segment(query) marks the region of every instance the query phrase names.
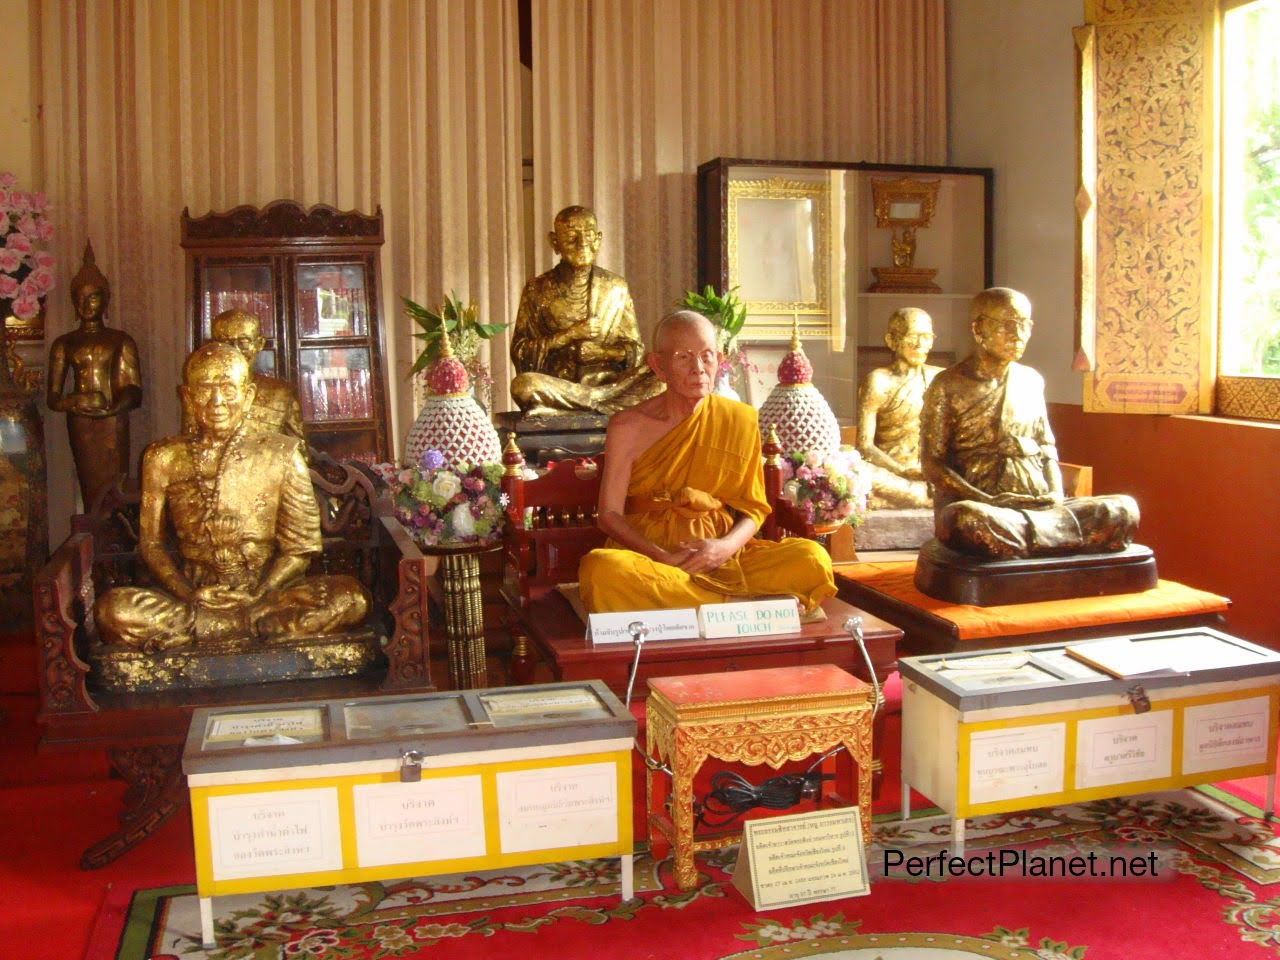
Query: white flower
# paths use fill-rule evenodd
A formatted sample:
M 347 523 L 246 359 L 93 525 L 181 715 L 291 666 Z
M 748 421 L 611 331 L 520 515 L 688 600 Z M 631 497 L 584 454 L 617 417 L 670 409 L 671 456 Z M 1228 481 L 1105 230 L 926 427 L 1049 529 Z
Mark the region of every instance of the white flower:
M 799 482 L 795 480 L 791 480 L 783 485 L 782 493 L 785 499 L 794 504 L 798 501 Z
M 450 513 L 450 522 L 457 537 L 464 537 L 473 536 L 475 532 L 475 523 L 468 503 L 460 503 Z
M 461 490 L 461 480 L 457 475 L 451 472 L 440 472 L 432 482 L 432 492 L 444 502 L 448 501 Z

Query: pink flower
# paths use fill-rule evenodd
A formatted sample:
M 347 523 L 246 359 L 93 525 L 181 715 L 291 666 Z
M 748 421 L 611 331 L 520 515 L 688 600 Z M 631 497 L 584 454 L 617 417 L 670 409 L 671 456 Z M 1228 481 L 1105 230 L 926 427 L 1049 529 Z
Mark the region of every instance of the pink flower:
M 28 275 L 27 282 L 34 284 L 39 294 L 43 295 L 49 292 L 53 285 L 54 279 L 52 271 L 47 268 L 38 268 Z
M 53 239 L 54 233 L 54 227 L 52 223 L 48 221 L 42 221 L 38 226 L 38 239 L 43 242 L 47 242 Z
M 13 273 L 18 269 L 22 262 L 22 257 L 14 250 L 4 247 L 0 247 L 0 272 L 7 274 Z
M 34 318 L 39 312 L 39 302 L 37 298 L 28 296 L 20 296 L 12 301 L 12 308 L 14 316 L 23 320 L 28 320 Z
M 0 297 L 8 299 L 14 297 L 19 288 L 19 284 L 13 277 L 6 273 L 0 273 Z
M 16 175 L 10 172 L 0 172 L 0 187 L 8 188 L 12 188 L 16 186 L 17 180 Z
M 37 251 L 34 255 L 34 262 L 36 267 L 50 270 L 51 271 L 55 264 L 55 259 L 52 254 L 45 251 Z
M 795 478 L 802 480 L 809 480 L 813 475 L 813 471 L 807 466 L 802 465 L 795 470 Z
M 9 233 L 6 242 L 6 248 L 25 254 L 33 251 L 33 245 L 31 239 L 25 235 L 19 232 Z

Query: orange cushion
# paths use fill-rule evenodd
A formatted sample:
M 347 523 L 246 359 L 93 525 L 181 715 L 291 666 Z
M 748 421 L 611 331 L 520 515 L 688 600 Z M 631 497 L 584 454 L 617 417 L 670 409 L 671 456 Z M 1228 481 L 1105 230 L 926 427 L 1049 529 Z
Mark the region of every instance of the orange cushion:
M 1173 581 L 1159 580 L 1156 587 L 1144 592 L 984 607 L 951 603 L 921 594 L 914 585 L 915 560 L 886 562 L 864 562 L 835 565 L 835 575 L 886 595 L 953 624 L 958 638 L 964 640 L 1045 632 L 1143 620 L 1226 612 L 1231 601 L 1216 594 L 1195 589 Z

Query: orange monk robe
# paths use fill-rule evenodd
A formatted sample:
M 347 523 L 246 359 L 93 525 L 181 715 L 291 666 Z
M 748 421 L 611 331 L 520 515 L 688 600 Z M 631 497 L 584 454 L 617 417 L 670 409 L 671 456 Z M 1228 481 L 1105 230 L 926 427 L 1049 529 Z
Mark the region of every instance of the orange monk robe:
M 760 437 L 755 409 L 747 405 L 716 395 L 707 396 L 694 413 L 642 454 L 633 465 L 625 510 L 626 519 L 643 535 L 668 551 L 687 539 L 713 539 L 727 534 L 739 514 L 750 518 L 759 526 L 771 510 L 764 494 Z M 693 575 L 625 548 L 611 540 L 582 559 L 579 570 L 580 592 L 588 611 L 603 612 L 692 607 L 750 596 L 786 593 L 797 597 L 805 613 L 836 593 L 829 556 L 819 544 L 798 537 L 775 542 L 753 539 L 717 570 Z

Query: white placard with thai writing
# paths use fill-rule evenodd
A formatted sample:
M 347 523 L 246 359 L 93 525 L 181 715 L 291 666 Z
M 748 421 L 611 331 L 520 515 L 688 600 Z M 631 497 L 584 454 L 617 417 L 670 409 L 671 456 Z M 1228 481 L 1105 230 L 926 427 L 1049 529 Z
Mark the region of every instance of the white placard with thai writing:
M 972 805 L 1016 798 L 1061 792 L 1064 786 L 1065 748 L 1065 723 L 1060 722 L 973 732 L 970 737 L 969 780 L 968 803 Z
M 592 644 L 633 643 L 633 637 L 629 626 L 634 623 L 642 623 L 649 629 L 644 641 L 662 640 L 697 639 L 700 635 L 697 613 L 693 608 L 588 614 L 589 632 Z
M 614 843 L 618 840 L 618 808 L 617 767 L 614 763 L 603 762 L 499 773 L 497 784 L 501 852 L 510 853 Z
M 733 873 L 733 884 L 757 911 L 869 894 L 869 889 L 859 808 L 849 807 L 751 820 L 744 823 L 744 835 Z
M 209 797 L 208 803 L 209 827 L 213 880 L 218 881 L 254 877 L 339 870 L 342 866 L 337 790 L 333 786 Z
M 1172 775 L 1173 711 L 1157 710 L 1144 713 L 1080 720 L 1077 726 L 1075 789 L 1089 788 L 1164 778 Z
M 484 856 L 486 849 L 481 778 L 478 774 L 454 777 L 433 778 L 411 783 L 396 782 L 353 785 L 353 795 L 358 864 L 362 867 Z
M 1183 773 L 1199 773 L 1262 763 L 1270 759 L 1267 751 L 1271 700 L 1267 695 L 1245 699 L 1211 703 L 1184 708 Z
M 801 628 L 797 601 L 793 598 L 771 600 L 762 600 L 703 605 L 697 610 L 704 637 L 709 638 L 768 636 L 801 632 Z

